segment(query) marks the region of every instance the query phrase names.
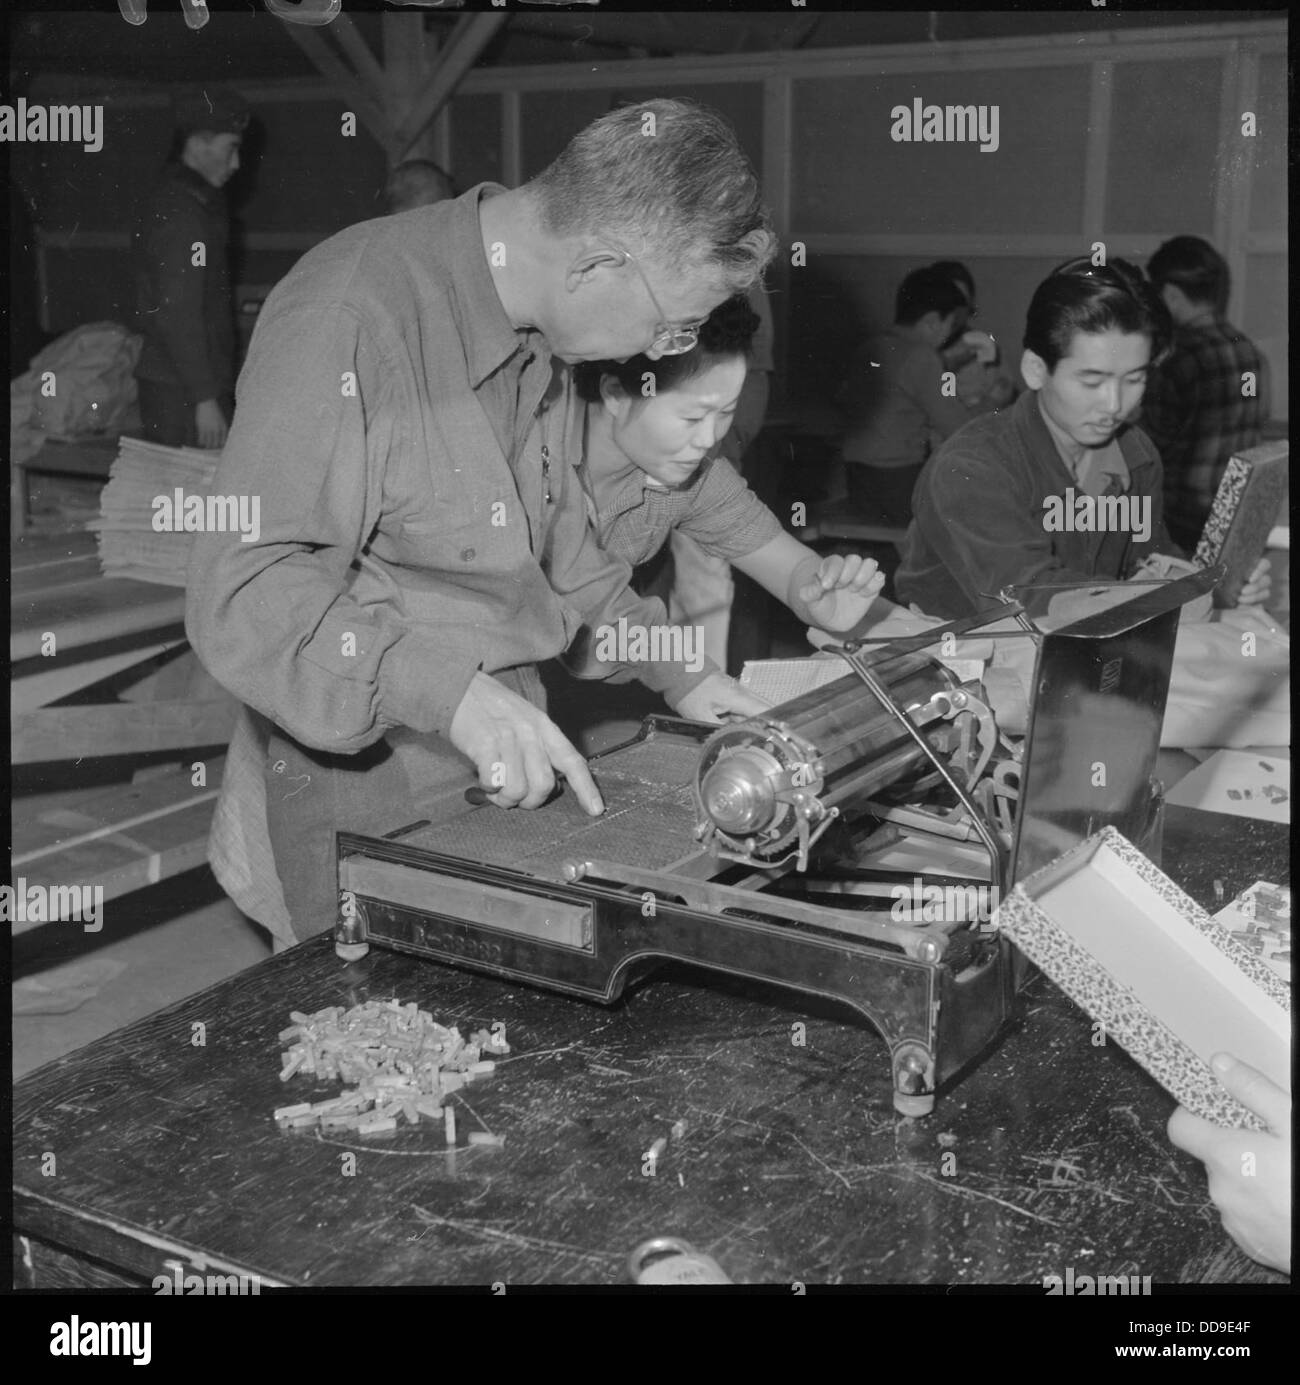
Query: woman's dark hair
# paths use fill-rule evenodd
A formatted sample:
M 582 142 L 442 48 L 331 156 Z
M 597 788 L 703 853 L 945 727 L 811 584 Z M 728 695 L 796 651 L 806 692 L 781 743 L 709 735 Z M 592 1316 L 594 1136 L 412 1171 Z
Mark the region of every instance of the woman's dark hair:
M 698 343 L 693 349 L 682 354 L 651 360 L 641 353 L 622 363 L 612 361 L 583 363 L 575 369 L 576 384 L 582 398 L 589 402 L 599 401 L 601 377 L 613 375 L 627 395 L 634 398 L 651 397 L 646 377 L 653 379 L 653 397 L 679 388 L 721 361 L 749 355 L 760 320 L 743 294 L 737 294 L 717 307 L 701 327 Z
M 1146 335 L 1151 341 L 1151 363 L 1155 366 L 1166 353 L 1173 331 L 1167 308 L 1153 287 L 1134 265 L 1119 259 L 1100 267 L 1085 256 L 1057 267 L 1037 288 L 1029 306 L 1023 345 L 1042 359 L 1051 372 L 1068 353 L 1076 333 L 1099 334 L 1114 329 L 1125 333 Z

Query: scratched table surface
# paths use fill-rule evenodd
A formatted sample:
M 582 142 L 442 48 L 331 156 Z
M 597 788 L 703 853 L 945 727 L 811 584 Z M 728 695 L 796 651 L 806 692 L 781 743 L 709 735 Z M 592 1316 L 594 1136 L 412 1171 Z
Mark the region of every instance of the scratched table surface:
M 1020 1019 L 921 1121 L 895 1115 L 884 1043 L 828 1004 L 675 967 L 659 973 L 609 1009 L 380 950 L 345 968 L 325 937 L 280 955 L 34 1073 L 15 1089 L 15 1223 L 31 1282 L 147 1283 L 167 1262 L 260 1275 L 263 1285 L 624 1284 L 627 1253 L 649 1236 L 680 1235 L 715 1257 L 735 1283 L 1041 1285 L 1045 1275 L 1150 1275 L 1155 1283 L 1286 1283 L 1242 1256 L 1222 1230 L 1200 1165 L 1168 1144 L 1164 1126 L 1175 1102 L 1115 1045 L 1093 1046 L 1091 1021 L 1041 976 L 1026 991 Z M 279 1081 L 279 1033 L 291 1012 L 393 997 L 417 1004 L 465 1032 L 502 1020 L 512 1051 L 491 1076 L 456 1095 L 460 1140 L 481 1127 L 505 1137 L 504 1148 L 446 1148 L 440 1121 L 373 1138 L 280 1132 L 272 1109 L 338 1091 L 309 1077 Z M 1165 860 L 1194 859 L 1190 892 L 1212 905 L 1215 877 L 1231 895 L 1257 878 L 1286 879 L 1287 829 L 1187 810 L 1170 810 Z M 668 1141 L 652 1169 L 645 1155 L 658 1139 Z

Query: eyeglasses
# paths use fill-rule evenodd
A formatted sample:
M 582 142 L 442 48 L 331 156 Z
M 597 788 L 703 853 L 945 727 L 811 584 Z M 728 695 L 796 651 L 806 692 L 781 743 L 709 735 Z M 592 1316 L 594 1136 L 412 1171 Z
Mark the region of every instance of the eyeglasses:
M 656 351 L 661 355 L 679 355 L 689 352 L 697 345 L 700 331 L 706 319 L 702 319 L 697 322 L 676 327 L 669 325 L 667 317 L 650 284 L 633 255 L 625 250 L 620 249 L 619 253 L 623 254 L 627 263 L 631 264 L 642 281 L 654 307 L 660 316 L 656 335 L 646 351 Z

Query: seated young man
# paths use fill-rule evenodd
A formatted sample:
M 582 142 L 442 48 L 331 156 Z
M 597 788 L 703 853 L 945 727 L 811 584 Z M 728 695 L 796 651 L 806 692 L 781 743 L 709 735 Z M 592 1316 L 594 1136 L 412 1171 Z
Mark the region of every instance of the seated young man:
M 894 325 L 886 332 L 869 338 L 856 353 L 838 397 L 849 419 L 842 451 L 850 500 L 866 519 L 902 526 L 911 519 L 911 492 L 933 448 L 968 421 L 971 414 L 955 393 L 945 393 L 943 378 L 946 368 L 939 352 L 970 313 L 966 294 L 949 273 L 933 266 L 908 273 L 897 291 Z
M 1195 548 L 1230 457 L 1260 443 L 1262 426 L 1268 414 L 1263 362 L 1257 347 L 1224 317 L 1229 288 L 1228 264 L 1211 245 L 1196 236 L 1178 236 L 1162 244 L 1148 263 L 1148 274 L 1173 318 L 1174 332 L 1171 353 L 1153 373 L 1143 404 L 1141 424 L 1159 449 L 1164 473 L 1166 521 L 1173 538 L 1190 551 Z
M 1153 555 L 1182 556 L 1164 527 L 1161 460 L 1149 438 L 1129 422 L 1142 400 L 1149 369 L 1165 348 L 1170 332 L 1168 313 L 1138 269 L 1120 260 L 1101 268 L 1082 258 L 1057 268 L 1036 290 L 1028 310 L 1021 370 L 1028 389 L 1011 409 L 974 419 L 947 441 L 925 469 L 914 491 L 914 517 L 895 581 L 900 597 L 932 615 L 956 618 L 995 606 L 1003 588 L 1030 588 L 1014 594 L 1030 615 L 1050 614 L 1056 586 L 1129 578 Z M 1262 562 L 1241 594 L 1244 604 L 1263 602 L 1268 592 L 1267 564 Z

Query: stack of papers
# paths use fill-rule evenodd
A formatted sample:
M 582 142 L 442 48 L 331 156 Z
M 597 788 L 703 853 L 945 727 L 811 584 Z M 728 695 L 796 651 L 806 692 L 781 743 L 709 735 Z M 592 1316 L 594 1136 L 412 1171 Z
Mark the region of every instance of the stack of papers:
M 183 498 L 208 496 L 220 452 L 187 448 L 171 448 L 124 436 L 101 496 L 99 517 L 88 522 L 87 527 L 96 531 L 101 566 L 105 575 L 184 587 L 194 532 L 185 530 L 176 505 L 178 488 Z

